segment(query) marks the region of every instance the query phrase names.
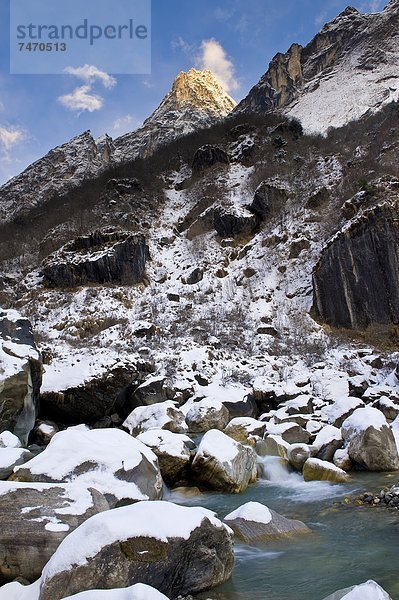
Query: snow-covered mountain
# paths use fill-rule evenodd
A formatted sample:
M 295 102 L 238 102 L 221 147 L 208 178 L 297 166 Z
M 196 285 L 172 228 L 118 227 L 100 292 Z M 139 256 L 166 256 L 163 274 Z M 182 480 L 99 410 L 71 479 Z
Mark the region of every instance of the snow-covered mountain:
M 191 68 L 187 73 L 181 72 L 176 78 L 170 92 L 155 111 L 139 129 L 114 140 L 106 134 L 95 141 L 89 130 L 51 151 L 0 188 L 0 219 L 2 226 L 18 218 L 23 218 L 36 208 L 39 212 L 42 206 L 56 197 L 62 198 L 65 193 L 77 188 L 86 181 L 98 178 L 105 170 L 136 159 L 140 157 L 147 157 L 159 147 L 187 134 L 209 127 L 223 119 L 236 105 L 235 101 L 227 95 L 212 73 L 208 70 L 200 71 Z
M 171 91 L 141 129 L 113 141 L 108 135 L 95 141 L 88 131 L 48 154 L 0 189 L 0 303 L 6 310 L 0 310 L 0 480 L 0 515 L 0 598 L 57 600 L 84 590 L 115 586 L 112 597 L 127 597 L 123 588 L 137 581 L 149 582 L 171 598 L 185 598 L 226 581 L 234 567 L 232 534 L 209 511 L 171 504 L 211 502 L 213 491 L 269 498 L 283 508 L 287 502 L 311 501 L 305 514 L 326 531 L 347 531 L 349 510 L 359 516 L 359 504 L 399 507 L 399 487 L 350 499 L 362 485 L 392 485 L 392 471 L 399 469 L 399 142 L 395 38 L 399 0 L 394 0 L 382 14 L 363 15 L 350 8 L 324 28 L 307 48 L 296 46 L 274 60 L 268 73 L 237 109 L 209 71 L 179 73 Z M 324 598 L 327 588 L 315 592 L 321 566 L 327 565 L 326 577 L 347 576 L 340 564 L 351 564 L 358 546 L 368 547 L 370 528 L 360 523 L 347 533 L 353 542 L 339 549 L 337 572 L 331 571 L 331 548 L 337 537 L 306 542 L 308 556 L 313 543 L 315 578 L 305 568 L 302 581 L 292 570 L 292 558 L 278 567 L 296 599 L 299 587 L 307 597 Z M 251 544 L 273 540 L 308 527 L 252 502 L 231 512 L 224 520 Z M 386 535 L 369 552 L 377 573 L 391 572 L 395 590 L 395 552 L 386 552 Z M 256 575 L 253 590 L 245 576 L 243 593 L 236 589 L 240 571 L 235 571 L 234 598 L 262 597 L 273 585 Z M 353 589 L 356 597 L 389 597 L 371 580 Z M 388 472 L 387 479 L 360 479 L 357 469 Z M 327 502 L 346 497 L 344 510 L 326 511 Z M 308 134 L 291 115 L 300 115 L 307 130 L 325 131 L 325 136 Z M 256 487 L 259 473 L 273 485 Z M 151 597 L 141 587 L 133 597 Z M 278 585 L 274 598 L 287 597 Z M 19 581 L 37 582 L 25 587 Z
M 144 123 L 143 127 L 136 132 L 129 133 L 115 140 L 115 149 L 114 160 L 119 161 L 130 160 L 137 156 L 144 157 L 150 154 L 161 144 L 166 144 L 174 139 L 201 129 L 208 128 L 228 115 L 237 104 L 223 89 L 210 70 L 202 70 L 191 69 L 187 72 L 180 72 L 174 82 L 171 90 L 151 116 Z
M 285 54 L 279 53 L 272 60 L 267 71 L 235 110 L 239 112 L 264 112 L 278 109 L 289 116 L 298 118 L 307 132 L 325 133 L 329 127 L 340 127 L 352 120 L 358 119 L 364 114 L 378 110 L 386 104 L 399 98 L 399 0 L 391 0 L 382 13 L 363 14 L 354 8 L 349 7 L 324 27 L 306 47 L 293 44 Z

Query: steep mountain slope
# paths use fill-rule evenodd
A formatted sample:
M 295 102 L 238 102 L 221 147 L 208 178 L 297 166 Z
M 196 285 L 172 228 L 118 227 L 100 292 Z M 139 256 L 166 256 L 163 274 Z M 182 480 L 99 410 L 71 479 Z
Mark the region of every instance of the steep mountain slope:
M 42 407 L 69 399 L 75 407 L 88 397 L 111 398 L 123 415 L 123 404 L 132 388 L 154 372 L 181 396 L 193 389 L 199 396 L 225 393 L 235 400 L 259 384 L 265 401 L 278 390 L 318 390 L 317 394 L 349 392 L 351 376 L 367 377 L 369 386 L 384 383 L 395 356 L 391 354 L 381 359 L 381 371 L 375 370 L 365 358 L 373 353 L 351 344 L 341 331 L 332 335 L 321 323 L 342 325 L 317 297 L 333 293 L 337 268 L 342 275 L 341 296 L 327 308 L 348 307 L 347 281 L 358 272 L 369 274 L 361 250 L 348 258 L 356 242 L 350 236 L 377 205 L 397 206 L 399 143 L 397 128 L 398 102 L 394 102 L 330 132 L 324 137 L 301 134 L 301 127 L 279 111 L 230 110 L 234 105 L 208 72 L 193 71 L 178 76 L 172 90 L 141 130 L 113 141 L 107 138 L 96 142 L 86 133 L 34 165 L 0 191 L 0 204 L 8 221 L 2 228 L 0 302 L 18 308 L 31 319 L 46 359 Z M 304 72 L 311 79 L 324 63 L 345 74 L 344 53 L 369 38 L 371 28 L 385 22 L 388 44 L 398 2 L 391 3 L 382 15 L 362 15 L 349 9 L 326 28 L 308 49 L 293 48 L 289 68 L 298 83 Z M 384 322 L 374 310 L 370 321 L 350 320 L 349 327 L 361 323 L 360 331 L 348 335 L 393 351 L 398 343 L 394 309 Z M 375 282 L 386 281 L 392 271 L 385 265 L 396 252 L 395 237 L 384 230 L 378 238 L 385 253 L 365 243 L 367 257 L 372 254 L 375 277 L 367 288 L 375 299 Z M 315 267 L 325 256 L 320 280 L 313 280 Z M 289 85 L 280 108 L 291 105 Z M 383 68 L 375 57 L 375 70 Z M 388 274 L 380 278 L 378 269 Z
M 324 27 L 306 47 L 295 44 L 284 54 L 278 53 L 271 62 L 268 70 L 236 109 L 237 112 L 265 112 L 277 109 L 290 116 L 298 118 L 307 132 L 324 133 L 330 127 L 339 127 L 368 113 L 378 110 L 387 103 L 399 98 L 399 0 L 391 0 L 382 13 L 362 14 L 354 8 L 349 7 L 335 19 Z
M 165 145 L 185 134 L 212 126 L 228 114 L 234 107 L 236 103 L 229 97 L 209 70 L 199 71 L 192 68 L 188 73 L 181 72 L 176 78 L 171 91 L 156 110 L 145 122 L 143 127 L 114 140 L 107 134 L 95 141 L 89 131 L 74 138 L 67 143 L 50 151 L 46 156 L 34 163 L 23 172 L 0 188 L 0 222 L 4 225 L 27 215 L 34 209 L 42 206 L 56 197 L 61 198 L 68 192 L 91 179 L 99 177 L 106 169 L 137 158 L 149 156 L 161 145 Z

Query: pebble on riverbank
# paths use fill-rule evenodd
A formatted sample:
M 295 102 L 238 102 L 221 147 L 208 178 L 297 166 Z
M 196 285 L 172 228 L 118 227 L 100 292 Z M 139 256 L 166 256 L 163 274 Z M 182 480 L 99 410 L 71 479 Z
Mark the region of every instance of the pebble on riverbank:
M 367 492 L 359 496 L 355 501 L 363 505 L 378 506 L 388 506 L 391 508 L 398 510 L 399 508 L 399 486 L 392 486 L 390 489 L 382 490 L 377 494 Z

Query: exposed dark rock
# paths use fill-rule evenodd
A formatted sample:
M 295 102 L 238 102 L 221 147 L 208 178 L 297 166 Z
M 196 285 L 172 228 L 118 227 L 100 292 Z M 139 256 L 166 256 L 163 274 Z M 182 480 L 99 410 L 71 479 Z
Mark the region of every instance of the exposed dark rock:
M 259 223 L 259 219 L 244 208 L 239 210 L 233 207 L 227 208 L 221 206 L 215 207 L 213 220 L 214 228 L 221 237 L 234 237 L 240 235 L 251 235 L 256 229 Z
M 43 419 L 49 419 L 58 423 L 71 424 L 85 423 L 92 424 L 104 417 L 119 411 L 122 416 L 129 411 L 130 406 L 129 402 L 131 385 L 136 380 L 137 372 L 133 366 L 131 368 L 125 367 L 117 367 L 109 371 L 105 371 L 103 375 L 94 378 L 77 387 L 73 387 L 57 392 L 46 391 L 41 394 L 40 400 L 41 404 L 39 416 Z M 127 401 L 128 407 L 124 407 Z
M 196 268 L 187 276 L 182 277 L 182 282 L 185 284 L 189 285 L 193 285 L 199 283 L 203 278 L 203 270 L 200 268 Z
M 281 208 L 283 204 L 287 199 L 287 194 L 285 190 L 277 187 L 268 181 L 263 181 L 258 187 L 255 192 L 252 204 L 248 207 L 250 211 L 258 216 L 262 220 L 268 217 L 274 210 Z
M 193 160 L 192 166 L 193 174 L 197 175 L 200 174 L 208 168 L 216 164 L 229 164 L 230 160 L 228 155 L 225 150 L 216 146 L 210 145 L 204 145 L 196 151 Z
M 256 417 L 258 414 L 258 409 L 256 403 L 250 395 L 246 395 L 242 400 L 234 402 L 235 401 L 227 401 L 223 400 L 222 402 L 229 412 L 230 418 L 241 417 Z
M 364 328 L 371 324 L 395 324 L 399 322 L 399 256 L 398 252 L 399 232 L 396 204 L 392 205 L 386 203 L 368 211 L 337 235 L 324 250 L 313 272 L 313 285 L 314 289 L 313 312 L 316 318 L 332 326 L 351 328 Z
M 80 237 L 69 243 L 44 261 L 41 271 L 44 278 L 44 283 L 49 287 L 73 287 L 90 283 L 107 283 L 134 284 L 143 280 L 146 262 L 149 258 L 149 250 L 146 244 L 144 236 L 121 231 L 96 231 L 86 236 Z

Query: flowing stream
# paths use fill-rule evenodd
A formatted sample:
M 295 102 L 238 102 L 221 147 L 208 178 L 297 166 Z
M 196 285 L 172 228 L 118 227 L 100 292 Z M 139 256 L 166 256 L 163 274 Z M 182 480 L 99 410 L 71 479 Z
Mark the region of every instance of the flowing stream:
M 304 483 L 301 474 L 289 472 L 277 457 L 262 458 L 263 478 L 240 495 L 206 493 L 191 499 L 172 492 L 168 499 L 181 504 L 203 506 L 215 511 L 221 518 L 247 501 L 258 501 L 287 517 L 298 519 L 306 523 L 313 531 L 312 535 L 253 545 L 246 545 L 236 541 L 235 548 L 236 563 L 232 578 L 228 583 L 198 597 L 213 600 L 320 600 L 339 589 L 374 579 L 392 596 L 393 600 L 399 600 L 399 511 L 392 511 L 384 507 L 357 507 L 352 503 L 346 504 L 345 498 L 367 491 L 376 492 L 397 482 L 397 474 L 355 473 L 351 483 L 338 485 L 321 482 Z

